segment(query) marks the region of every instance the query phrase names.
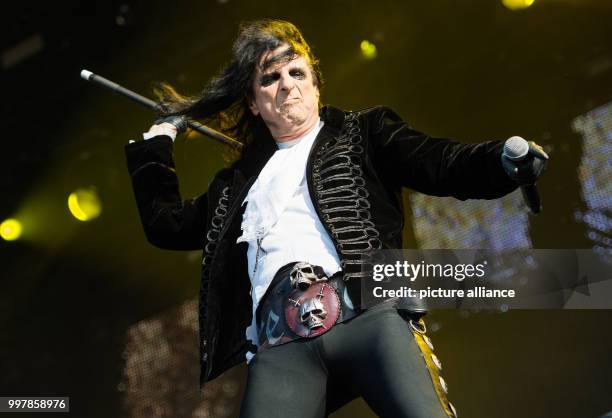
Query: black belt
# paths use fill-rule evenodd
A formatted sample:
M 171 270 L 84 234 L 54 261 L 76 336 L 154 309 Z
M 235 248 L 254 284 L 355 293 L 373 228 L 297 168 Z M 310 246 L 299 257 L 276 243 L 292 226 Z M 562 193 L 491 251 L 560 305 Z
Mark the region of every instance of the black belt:
M 354 317 L 359 313 L 349 295 L 346 283 L 342 278 L 342 271 L 328 278 L 321 267 L 301 262 L 297 263 L 293 262 L 286 265 L 279 269 L 259 304 L 256 313 L 259 340 L 260 344 L 259 349 L 263 349 L 295 340 L 301 338 L 310 338 L 323 334 L 336 324 Z

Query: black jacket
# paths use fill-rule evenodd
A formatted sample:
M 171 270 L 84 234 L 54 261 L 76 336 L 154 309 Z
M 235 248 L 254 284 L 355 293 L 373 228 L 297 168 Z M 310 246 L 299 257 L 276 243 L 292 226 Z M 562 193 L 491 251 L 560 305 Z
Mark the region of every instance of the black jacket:
M 312 146 L 307 166 L 307 181 L 312 202 L 322 222 L 335 244 L 353 301 L 359 301 L 360 278 L 368 272 L 361 265 L 360 254 L 369 249 L 402 248 L 403 212 L 399 195 L 402 186 L 431 195 L 455 197 L 462 200 L 471 198 L 486 199 L 498 198 L 514 190 L 517 186 L 506 174 L 501 165 L 502 140 L 476 144 L 462 144 L 444 139 L 433 138 L 412 129 L 389 108 L 378 107 L 356 112 L 346 112 L 327 105 L 320 113 L 325 123 Z M 172 155 L 172 140 L 165 135 L 130 144 L 126 148 L 128 165 L 144 230 L 149 241 L 160 248 L 179 250 L 203 249 L 199 315 L 201 384 L 216 377 L 232 366 L 244 361 L 246 352 L 250 347 L 245 338 L 245 329 L 251 322 L 252 310 L 246 252 L 248 243 L 237 243 L 244 207 L 240 206 L 254 180 L 276 148 L 272 140 L 264 141 L 246 151 L 242 159 L 217 174 L 205 194 L 190 200 L 181 200 Z

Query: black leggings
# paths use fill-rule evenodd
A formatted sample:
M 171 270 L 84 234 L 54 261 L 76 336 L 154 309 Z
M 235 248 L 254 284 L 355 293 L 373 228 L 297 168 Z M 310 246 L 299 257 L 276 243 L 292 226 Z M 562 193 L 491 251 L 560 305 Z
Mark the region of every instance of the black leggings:
M 352 319 L 334 326 L 330 331 L 316 338 L 297 340 L 258 352 L 249 364 L 246 390 L 241 409 L 240 418 L 315 418 L 324 417 L 360 395 L 378 416 L 393 418 L 446 418 L 453 416 L 452 407 L 446 399 L 444 382 L 440 382 L 435 356 L 427 344 L 427 338 L 398 314 L 397 310 L 389 302 L 372 308 Z

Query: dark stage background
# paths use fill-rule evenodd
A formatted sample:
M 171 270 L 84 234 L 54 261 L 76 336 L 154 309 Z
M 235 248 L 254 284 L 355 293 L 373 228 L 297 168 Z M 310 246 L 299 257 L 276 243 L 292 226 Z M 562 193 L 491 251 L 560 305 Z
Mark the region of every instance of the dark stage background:
M 461 202 L 406 193 L 406 248 L 592 248 L 611 257 L 612 30 L 612 2 L 605 0 L 537 0 L 529 9 L 511 10 L 497 0 L 375 1 L 257 1 L 234 0 L 169 2 L 111 0 L 103 2 L 11 2 L 2 6 L 2 144 L 0 172 L 0 219 L 15 218 L 23 225 L 20 239 L 0 242 L 0 396 L 70 396 L 72 417 L 237 417 L 245 369 L 237 367 L 199 393 L 196 320 L 200 254 L 163 251 L 148 245 L 141 229 L 123 154 L 123 145 L 147 130 L 155 115 L 78 78 L 83 67 L 149 96 L 152 81 L 166 80 L 185 93 L 197 93 L 227 58 L 240 21 L 266 17 L 283 18 L 298 24 L 320 58 L 326 83 L 322 100 L 350 110 L 385 104 L 392 107 L 414 127 L 431 135 L 473 142 L 519 135 L 544 145 L 552 160 L 539 186 L 545 206 L 541 216 L 527 216 L 518 192 L 494 202 Z M 612 409 L 612 311 L 433 312 L 428 316 L 431 336 L 459 416 L 475 418 L 597 418 Z M 175 155 L 184 198 L 204 192 L 213 174 L 223 166 L 223 147 L 201 137 L 176 140 Z M 68 194 L 83 187 L 100 200 L 101 214 L 88 222 L 80 222 L 68 212 Z M 334 418 L 374 416 L 359 399 L 335 414 Z M 376 57 L 366 58 L 359 47 L 364 39 L 376 46 Z

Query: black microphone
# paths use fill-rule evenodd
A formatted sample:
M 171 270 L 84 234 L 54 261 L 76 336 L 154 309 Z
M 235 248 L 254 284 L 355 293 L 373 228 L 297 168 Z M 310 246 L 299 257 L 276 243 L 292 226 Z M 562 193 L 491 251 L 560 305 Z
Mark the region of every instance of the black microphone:
M 527 158 L 535 158 L 532 156 L 528 156 L 530 149 L 529 143 L 524 139 L 518 136 L 514 136 L 505 141 L 502 155 L 513 163 L 515 172 L 517 175 L 519 170 L 518 165 Z M 521 191 L 525 202 L 533 214 L 538 214 L 541 210 L 541 200 L 535 182 L 521 185 Z

